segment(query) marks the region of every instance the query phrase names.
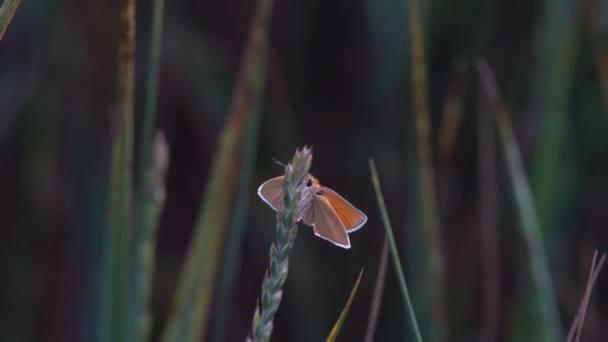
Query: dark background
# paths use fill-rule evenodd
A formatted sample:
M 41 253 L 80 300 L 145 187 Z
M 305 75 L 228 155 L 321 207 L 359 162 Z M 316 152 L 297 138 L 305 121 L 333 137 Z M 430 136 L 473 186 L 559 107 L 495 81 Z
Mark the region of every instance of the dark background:
M 527 253 L 500 142 L 481 144 L 478 137 L 479 116 L 493 113 L 481 111 L 479 79 L 473 62 L 483 56 L 494 70 L 512 120 L 538 210 L 564 329 L 569 327 L 583 292 L 593 249 L 605 251 L 608 244 L 608 138 L 608 3 L 604 1 L 488 1 L 466 0 L 423 3 L 424 28 L 438 201 L 445 267 L 448 341 L 479 340 L 484 276 L 481 271 L 480 214 L 478 156 L 483 149 L 490 149 L 496 160 L 496 218 L 499 237 L 500 325 L 498 334 L 506 341 L 535 340 L 533 328 L 540 324 Z M 314 145 L 313 174 L 367 214 L 370 219 L 363 229 L 351 235 L 352 248 L 346 251 L 314 237 L 312 230 L 302 225 L 290 258 L 290 269 L 272 340 L 280 341 L 314 341 L 324 339 L 341 311 L 360 268 L 365 268 L 363 280 L 338 340 L 359 341 L 364 335 L 384 234 L 369 175 L 367 158 L 375 158 L 407 278 L 423 331 L 429 328 L 427 282 L 423 277 L 424 261 L 410 59 L 407 3 L 403 1 L 278 1 L 272 15 L 267 80 L 246 225 L 226 340 L 242 341 L 248 332 L 274 232 L 274 213 L 254 193 L 260 183 L 283 172 L 271 159 L 288 160 L 299 145 Z M 105 227 L 110 155 L 114 119 L 117 112 L 118 0 L 106 1 L 23 1 L 0 46 L 0 341 L 91 341 L 95 339 L 103 231 Z M 158 127 L 166 133 L 172 154 L 167 181 L 167 201 L 162 215 L 152 302 L 155 340 L 166 316 L 228 106 L 254 8 L 254 1 L 167 1 L 158 97 Z M 404 340 L 408 335 L 395 275 L 390 267 L 375 340 Z M 148 2 L 137 2 L 136 113 L 138 121 L 142 114 L 151 6 Z M 603 274 L 596 285 L 583 340 L 598 341 L 608 338 L 608 275 Z M 442 131 L 448 98 L 457 92 L 458 125 Z M 457 137 L 446 151 L 437 147 L 443 133 Z M 212 313 L 208 340 L 218 330 Z

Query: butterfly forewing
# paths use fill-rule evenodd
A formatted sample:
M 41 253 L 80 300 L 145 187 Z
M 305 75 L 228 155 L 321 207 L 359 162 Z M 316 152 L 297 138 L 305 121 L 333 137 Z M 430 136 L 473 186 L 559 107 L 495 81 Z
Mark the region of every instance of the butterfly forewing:
M 347 231 L 350 232 L 354 231 L 362 227 L 366 223 L 367 219 L 366 215 L 352 205 L 337 193 L 330 189 L 323 186 L 319 195 L 325 197 L 337 215 Z
M 284 176 L 280 176 L 271 179 L 263 183 L 258 189 L 258 195 L 269 205 L 276 211 L 283 205 L 283 190 Z
M 305 209 L 302 218 L 305 224 L 312 226 L 316 236 L 320 237 L 333 243 L 338 246 L 346 248 L 350 248 L 350 242 L 346 230 L 327 198 L 319 195 L 316 195 Z

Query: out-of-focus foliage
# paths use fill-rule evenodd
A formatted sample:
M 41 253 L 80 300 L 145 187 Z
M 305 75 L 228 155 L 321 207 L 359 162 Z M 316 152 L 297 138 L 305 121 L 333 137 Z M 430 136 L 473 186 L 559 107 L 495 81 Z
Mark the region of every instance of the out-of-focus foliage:
M 486 325 L 483 293 L 489 281 L 497 284 L 496 335 L 507 341 L 537 341 L 540 319 L 528 256 L 501 145 L 478 142 L 478 116 L 495 114 L 481 104 L 482 94 L 473 62 L 483 56 L 495 73 L 517 139 L 537 210 L 564 333 L 569 327 L 583 295 L 593 250 L 608 248 L 608 137 L 608 6 L 605 1 L 440 1 L 421 1 L 439 221 L 444 262 L 446 337 L 450 340 L 477 340 Z M 367 158 L 375 158 L 398 248 L 423 337 L 428 336 L 429 323 L 428 283 L 424 274 L 422 231 L 409 46 L 408 2 L 395 0 L 363 1 L 278 1 L 271 17 L 266 87 L 244 227 L 234 284 L 229 290 L 229 321 L 219 325 L 210 314 L 206 339 L 218 335 L 229 341 L 243 341 L 248 332 L 275 227 L 275 213 L 255 195 L 258 184 L 283 172 L 271 159 L 286 161 L 298 145 L 313 144 L 315 156 L 311 172 L 369 216 L 366 226 L 350 236 L 352 248 L 345 251 L 315 237 L 310 228 L 302 226 L 293 249 L 281 306 L 275 317 L 273 339 L 280 341 L 313 341 L 325 339 L 352 286 L 353 276 L 362 268 L 374 275 L 385 238 L 367 167 Z M 101 280 L 102 243 L 107 221 L 110 154 L 118 108 L 119 1 L 84 1 L 68 2 L 23 1 L 0 42 L 0 271 L 0 341 L 96 341 Z M 171 158 L 166 181 L 166 200 L 158 233 L 156 268 L 151 291 L 152 339 L 157 340 L 165 323 L 210 171 L 210 165 L 229 106 L 256 1 L 167 1 L 166 6 L 158 92 L 157 127 L 166 132 Z M 377 341 L 400 341 L 409 336 L 395 272 L 389 268 L 376 334 Z M 135 126 L 139 129 L 143 112 L 152 2 L 137 2 L 135 105 Z M 608 336 L 608 275 L 600 274 L 590 300 L 581 341 L 604 341 Z M 340 340 L 359 340 L 365 333 L 375 279 L 364 277 L 340 332 Z M 493 169 L 494 190 L 487 194 L 496 200 L 495 222 L 499 254 L 486 254 L 481 244 L 480 176 Z M 448 155 L 437 156 L 442 132 L 456 136 Z M 457 124 L 443 131 L 447 103 L 456 104 Z M 495 168 L 480 168 L 478 154 L 491 147 Z M 482 269 L 482 262 L 490 256 L 498 267 L 492 279 Z M 458 100 L 447 101 L 456 92 Z

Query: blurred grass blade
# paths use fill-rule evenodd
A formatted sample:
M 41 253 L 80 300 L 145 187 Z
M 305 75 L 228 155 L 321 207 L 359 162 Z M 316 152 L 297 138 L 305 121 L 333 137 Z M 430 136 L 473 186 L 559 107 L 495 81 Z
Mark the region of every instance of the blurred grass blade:
M 129 243 L 132 226 L 131 208 L 132 204 L 132 180 L 133 126 L 134 106 L 133 102 L 134 86 L 135 21 L 135 0 L 122 0 L 120 14 L 119 59 L 118 69 L 119 95 L 119 107 L 112 149 L 108 225 L 106 232 L 104 256 L 102 299 L 99 332 L 101 341 L 122 341 L 125 337 L 125 329 L 127 302 L 127 276 L 129 260 Z
M 501 100 L 495 80 L 489 66 L 483 61 L 478 61 L 477 66 L 483 87 L 486 91 L 490 101 L 496 112 L 496 123 L 505 154 L 509 177 L 510 177 L 521 222 L 521 226 L 528 250 L 532 275 L 536 288 L 536 296 L 538 300 L 538 307 L 542 316 L 543 324 L 547 337 L 549 341 L 558 341 L 563 339 L 556 297 L 552 281 L 538 217 L 535 209 L 531 191 L 522 163 L 518 145 L 505 107 Z
M 403 270 L 393 234 L 392 229 L 386 208 L 374 160 L 370 158 L 369 163 L 372 181 L 376 195 L 378 204 L 389 245 L 389 250 L 392 258 L 393 264 L 398 280 L 401 294 L 404 302 L 405 310 L 413 337 L 416 342 L 421 342 L 422 338 L 419 329 L 414 311 L 412 305 Z
M 260 116 L 265 79 L 265 74 L 268 57 L 268 27 L 258 22 L 253 29 L 258 31 L 259 39 L 257 50 L 257 65 L 252 76 L 252 82 L 256 84 L 251 107 L 246 119 L 245 128 L 241 145 L 241 152 L 240 168 L 236 186 L 236 197 L 228 229 L 222 268 L 219 278 L 215 300 L 217 310 L 214 316 L 214 325 L 212 341 L 225 341 L 232 304 L 232 298 L 231 294 L 234 284 L 238 267 L 238 263 L 241 253 L 241 244 L 244 231 L 247 211 L 251 194 L 251 178 L 255 159 L 258 136 Z M 263 11 L 271 11 L 272 3 L 267 3 L 262 5 L 269 7 Z M 264 15 L 271 16 L 270 13 Z
M 452 66 L 451 79 L 448 85 L 447 97 L 443 106 L 440 124 L 438 134 L 438 159 L 440 163 L 439 169 L 443 165 L 449 164 L 452 159 L 456 145 L 458 134 L 460 130 L 461 120 L 462 113 L 464 109 L 464 100 L 467 77 L 467 63 L 462 59 L 459 58 L 453 61 Z
M 244 231 L 247 211 L 249 204 L 249 200 L 251 193 L 251 178 L 256 151 L 259 122 L 259 110 L 251 112 L 247 119 L 245 131 L 245 137 L 241 146 L 242 152 L 241 165 L 237 181 L 235 203 L 232 212 L 228 229 L 222 268 L 215 297 L 216 309 L 214 316 L 214 324 L 212 341 L 225 341 L 232 304 L 232 299 L 231 295 L 238 268 L 238 263 L 241 253 L 241 244 Z
M 5 0 L 0 8 L 0 41 L 1 41 L 9 25 L 13 18 L 15 13 L 20 5 L 21 0 Z
M 437 210 L 435 171 L 432 159 L 431 126 L 427 91 L 426 70 L 422 29 L 421 9 L 419 0 L 409 0 L 409 23 L 412 82 L 419 166 L 421 209 L 424 230 L 428 275 L 428 283 L 430 287 L 431 315 L 431 335 L 435 341 L 442 341 L 445 328 L 443 265 L 441 246 L 439 216 Z
M 582 330 L 590 296 L 596 282 L 598 276 L 606 260 L 606 254 L 603 253 L 600 261 L 596 263 L 598 251 L 596 250 L 593 257 L 590 269 L 589 276 L 585 290 L 584 295 L 582 299 L 576 315 L 569 330 L 565 342 L 579 341 Z
M 364 340 L 366 342 L 373 342 L 376 329 L 379 312 L 381 306 L 382 298 L 384 290 L 387 266 L 388 264 L 388 239 L 385 237 L 377 274 L 373 293 L 372 302 L 367 324 L 366 332 Z
M 539 101 L 538 106 L 539 118 L 538 145 L 531 167 L 531 183 L 532 191 L 535 196 L 536 211 L 541 228 L 553 228 L 546 233 L 554 233 L 561 220 L 559 215 L 554 215 L 561 212 L 560 203 L 565 203 L 561 199 L 568 196 L 562 192 L 568 191 L 568 182 L 563 182 L 564 175 L 569 172 L 569 166 L 576 163 L 563 159 L 568 157 L 565 143 L 569 139 L 565 135 L 567 131 L 571 90 L 577 64 L 577 55 L 581 53 L 581 31 L 582 23 L 580 10 L 582 7 L 577 0 L 559 0 L 546 7 L 543 18 L 538 51 L 533 69 L 534 73 L 533 89 L 538 95 Z M 548 220 L 553 217 L 553 221 Z
M 360 273 L 351 292 L 346 304 L 341 313 L 337 321 L 333 327 L 330 333 L 326 339 L 326 342 L 333 342 L 336 338 L 341 329 L 342 326 L 346 318 L 351 305 L 360 283 L 361 278 L 363 273 L 363 269 L 361 269 Z
M 241 64 L 229 115 L 220 136 L 203 200 L 200 208 L 193 236 L 177 287 L 177 291 L 169 318 L 161 339 L 166 342 L 197 341 L 205 334 L 219 262 L 221 248 L 224 244 L 224 238 L 241 152 L 239 143 L 242 139 L 246 117 L 253 111 L 252 107 L 260 105 L 263 92 L 267 44 L 267 27 L 272 7 L 272 0 L 260 0 L 253 19 L 248 42 Z
M 129 293 L 129 301 L 127 321 L 127 341 L 142 341 L 147 340 L 152 318 L 148 309 L 151 285 L 153 278 L 156 238 L 160 215 L 164 202 L 165 195 L 164 182 L 168 161 L 168 149 L 165 137 L 162 133 L 158 133 L 152 143 L 152 134 L 155 123 L 155 115 L 156 109 L 163 25 L 164 0 L 154 0 L 150 39 L 149 62 L 148 66 L 142 130 L 139 141 L 139 156 L 137 165 L 136 184 L 135 213 L 133 239 L 131 254 Z M 150 151 L 153 146 L 155 151 Z

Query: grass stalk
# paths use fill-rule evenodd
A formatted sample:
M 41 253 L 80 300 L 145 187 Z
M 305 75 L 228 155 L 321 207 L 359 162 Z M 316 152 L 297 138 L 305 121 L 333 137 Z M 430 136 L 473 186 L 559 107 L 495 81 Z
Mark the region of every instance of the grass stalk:
M 505 154 L 508 172 L 510 178 L 521 223 L 522 233 L 527 244 L 532 275 L 536 290 L 539 308 L 546 333 L 549 341 L 558 341 L 563 339 L 557 304 L 557 299 L 553 285 L 539 221 L 527 177 L 524 170 L 517 142 L 510 122 L 508 113 L 501 100 L 495 80 L 489 67 L 485 62 L 479 61 L 477 66 L 483 86 L 496 113 L 495 118 L 497 127 Z
M 129 255 L 129 244 L 132 221 L 131 213 L 132 201 L 132 166 L 134 105 L 133 103 L 134 85 L 135 21 L 135 0 L 122 0 L 120 11 L 119 60 L 118 69 L 119 95 L 119 109 L 112 149 L 112 156 L 110 176 L 110 191 L 107 233 L 105 243 L 105 256 L 103 274 L 104 287 L 102 295 L 100 337 L 100 341 L 122 341 L 125 336 L 126 309 L 128 284 L 127 279 Z
M 337 321 L 334 325 L 330 333 L 326 339 L 326 342 L 334 342 L 337 336 L 340 331 L 345 320 L 355 295 L 358 289 L 363 273 L 363 269 L 361 269 L 360 273 L 352 289 L 346 304 L 341 313 Z
M 432 331 L 435 340 L 441 341 L 445 327 L 444 308 L 443 271 L 439 222 L 437 210 L 435 175 L 432 157 L 431 130 L 430 117 L 427 90 L 427 84 L 422 31 L 421 9 L 419 0 L 409 0 L 409 23 L 412 78 L 412 85 L 414 97 L 414 107 L 416 122 L 416 129 L 419 169 L 421 203 L 429 276 L 428 282 L 431 288 L 431 310 L 433 326 Z
M 164 4 L 164 0 L 154 0 L 150 39 L 149 62 L 147 72 L 147 77 L 142 129 L 139 142 L 138 168 L 135 180 L 136 201 L 130 271 L 128 319 L 127 328 L 127 341 L 143 341 L 148 339 L 151 322 L 151 316 L 148 310 L 151 283 L 153 278 L 156 238 L 160 215 L 165 196 L 164 181 L 168 160 L 168 152 L 164 135 L 159 133 L 152 144 L 152 132 L 154 128 L 159 77 L 159 69 L 162 40 Z M 156 150 L 152 155 L 152 146 Z
M 403 270 L 397 248 L 395 240 L 393 235 L 392 228 L 384 200 L 375 164 L 372 158 L 369 162 L 371 177 L 374 188 L 386 235 L 393 264 L 398 280 L 401 295 L 404 302 L 405 311 L 414 341 L 421 342 L 422 340 L 410 297 Z
M 282 299 L 282 288 L 288 273 L 288 256 L 291 250 L 297 234 L 298 228 L 297 222 L 301 197 L 302 186 L 307 177 L 311 165 L 312 157 L 312 150 L 304 146 L 303 150 L 297 150 L 291 161 L 285 168 L 285 175 L 283 189 L 283 207 L 277 211 L 276 242 L 271 244 L 269 256 L 269 267 L 262 281 L 261 300 L 257 306 L 252 319 L 252 331 L 250 339 L 255 342 L 266 342 L 270 340 L 273 328 L 273 320 Z
M 373 342 L 374 338 L 380 309 L 383 295 L 386 276 L 386 272 L 388 264 L 388 239 L 385 237 L 377 273 L 369 316 L 367 324 L 366 333 L 364 339 L 365 342 Z
M 272 3 L 264 0 L 264 3 L 260 3 L 262 11 L 257 13 L 253 29 L 258 38 L 255 57 L 257 67 L 252 70 L 251 87 L 251 94 L 252 102 L 248 110 L 241 147 L 240 165 L 236 188 L 236 197 L 227 234 L 222 268 L 215 297 L 216 309 L 214 316 L 215 323 L 211 340 L 219 342 L 226 340 L 226 335 L 230 314 L 232 299 L 231 295 L 238 268 L 238 263 L 241 253 L 241 244 L 246 222 L 246 215 L 251 194 L 251 180 L 257 147 L 261 107 L 264 94 L 264 88 L 268 55 L 268 20 L 263 18 L 270 15 Z
M 542 41 L 534 68 L 535 74 L 533 88 L 537 93 L 540 100 L 538 142 L 530 174 L 532 192 L 535 196 L 536 212 L 542 227 L 559 227 L 559 214 L 563 209 L 558 199 L 563 197 L 564 191 L 572 191 L 568 187 L 568 183 L 562 181 L 563 177 L 569 173 L 569 165 L 573 164 L 572 160 L 568 160 L 567 135 L 569 106 L 577 62 L 577 56 L 581 53 L 582 31 L 580 6 L 579 1 L 571 0 L 563 0 L 546 7 L 546 11 L 541 36 Z M 554 233 L 556 229 L 548 232 Z
M 251 115 L 253 105 L 259 106 L 264 83 L 267 43 L 267 29 L 273 2 L 269 0 L 259 0 L 254 14 L 248 42 L 241 64 L 228 117 L 219 140 L 203 201 L 200 208 L 191 245 L 190 245 L 177 287 L 177 291 L 169 318 L 161 340 L 166 342 L 181 341 L 196 341 L 205 335 L 219 266 L 220 254 L 225 238 L 225 233 L 231 206 L 241 152 L 243 133 L 247 115 Z
M 3 37 L 19 6 L 22 0 L 5 0 L 0 8 L 0 42 Z
M 566 337 L 565 341 L 568 342 L 574 341 L 579 342 L 582 331 L 582 327 L 584 323 L 590 296 L 602 268 L 606 260 L 606 254 L 603 253 L 598 263 L 596 263 L 598 251 L 596 250 L 593 257 L 589 273 L 589 277 L 587 283 L 584 294 L 575 317 Z

